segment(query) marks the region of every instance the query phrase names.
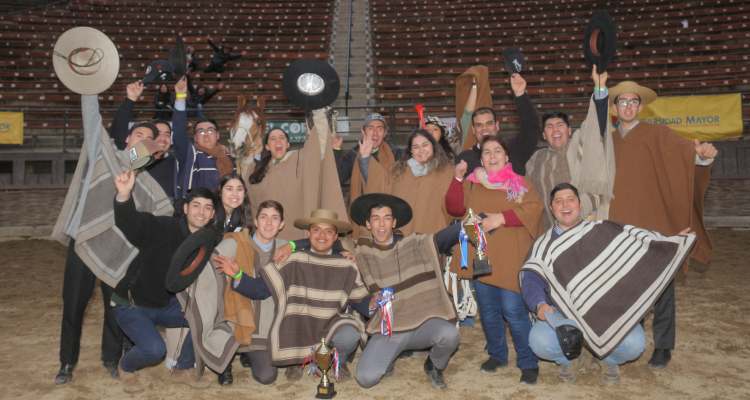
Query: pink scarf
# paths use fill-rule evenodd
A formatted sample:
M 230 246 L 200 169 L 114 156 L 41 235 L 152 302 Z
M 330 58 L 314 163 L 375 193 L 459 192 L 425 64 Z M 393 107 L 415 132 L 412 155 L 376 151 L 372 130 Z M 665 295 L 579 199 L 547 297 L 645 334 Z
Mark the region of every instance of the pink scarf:
M 470 182 L 481 184 L 488 189 L 495 190 L 505 190 L 507 193 L 507 200 L 519 201 L 528 190 L 524 178 L 513 171 L 511 163 L 508 163 L 499 171 L 492 173 L 487 172 L 483 167 L 476 168 L 467 178 Z

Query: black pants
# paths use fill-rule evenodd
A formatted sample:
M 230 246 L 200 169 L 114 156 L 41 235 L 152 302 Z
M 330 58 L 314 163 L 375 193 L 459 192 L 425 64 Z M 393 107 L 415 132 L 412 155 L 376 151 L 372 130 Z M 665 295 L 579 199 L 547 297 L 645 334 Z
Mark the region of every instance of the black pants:
M 675 284 L 673 279 L 654 305 L 653 334 L 655 349 L 665 349 L 669 350 L 674 349 L 675 345 L 676 327 L 675 292 Z
M 63 287 L 63 311 L 60 342 L 60 364 L 76 364 L 78 360 L 80 351 L 80 342 L 84 312 L 96 286 L 96 277 L 74 251 L 75 242 L 71 240 L 68 249 L 65 267 Z M 116 321 L 110 302 L 113 289 L 101 282 L 101 287 L 105 313 L 102 334 L 102 361 L 109 362 L 119 362 L 122 352 L 122 345 L 123 335 Z

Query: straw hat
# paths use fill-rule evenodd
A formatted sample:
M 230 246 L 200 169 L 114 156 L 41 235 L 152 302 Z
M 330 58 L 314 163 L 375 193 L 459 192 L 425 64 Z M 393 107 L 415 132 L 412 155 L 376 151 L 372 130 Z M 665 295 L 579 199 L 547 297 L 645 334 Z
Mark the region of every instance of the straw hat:
M 338 233 L 345 233 L 351 231 L 352 229 L 351 225 L 347 222 L 339 220 L 338 214 L 334 211 L 326 209 L 317 209 L 312 211 L 309 218 L 302 218 L 294 220 L 294 226 L 300 229 L 307 230 L 311 226 L 318 223 L 324 223 L 335 226 Z
M 53 64 L 55 72 L 58 78 L 67 88 L 76 93 L 84 95 L 92 95 L 101 93 L 107 90 L 117 78 L 120 60 L 116 47 L 107 35 L 96 29 L 89 27 L 76 27 L 65 32 L 60 36 L 55 44 L 53 52 Z
M 641 101 L 641 105 L 649 104 L 657 98 L 657 94 L 652 90 L 644 86 L 642 86 L 633 81 L 623 81 L 608 90 L 611 105 L 618 96 L 623 94 L 630 93 L 638 95 Z

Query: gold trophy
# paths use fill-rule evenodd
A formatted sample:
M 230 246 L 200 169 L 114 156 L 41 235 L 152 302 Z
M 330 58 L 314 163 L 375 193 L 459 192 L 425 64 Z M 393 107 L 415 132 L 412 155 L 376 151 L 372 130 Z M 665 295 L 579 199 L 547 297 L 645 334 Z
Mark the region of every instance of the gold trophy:
M 473 277 L 491 274 L 493 272 L 486 253 L 486 245 L 485 234 L 480 224 L 481 220 L 473 211 L 470 207 L 466 216 L 462 223 L 464 231 L 468 237 L 469 242 L 475 247 L 475 256 L 473 262 Z
M 314 352 L 314 358 L 317 365 L 321 372 L 321 379 L 319 384 L 317 387 L 317 392 L 315 397 L 319 399 L 332 399 L 336 394 L 333 383 L 328 379 L 327 375 L 332 366 L 334 357 L 334 350 L 326 344 L 325 338 L 321 338 L 321 342 Z

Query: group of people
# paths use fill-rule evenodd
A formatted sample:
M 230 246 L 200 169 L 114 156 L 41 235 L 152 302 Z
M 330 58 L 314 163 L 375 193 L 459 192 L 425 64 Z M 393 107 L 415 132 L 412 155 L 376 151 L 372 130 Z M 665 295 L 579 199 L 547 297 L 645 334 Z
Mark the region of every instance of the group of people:
M 389 145 L 387 120 L 379 113 L 366 116 L 357 147 L 343 151 L 325 110 L 315 110 L 308 116 L 308 137 L 301 149 L 291 150 L 288 133 L 277 127 L 264 134 L 261 154 L 241 162 L 220 141 L 220 127 L 207 117 L 194 121 L 191 140 L 187 133 L 187 81 L 178 81 L 172 121 L 133 122 L 133 106 L 143 88 L 139 81 L 131 84 L 109 130 L 103 129 L 96 96 L 82 96 L 85 145 L 53 236 L 69 243 L 65 271 L 58 385 L 71 382 L 78 357 L 83 313 L 99 277 L 106 311 L 102 342 L 102 362 L 113 378 L 122 380 L 127 391 L 141 391 L 137 371 L 168 359 L 174 379 L 196 386 L 209 384 L 194 366 L 207 365 L 224 385 L 233 383 L 232 360 L 237 354 L 259 384 L 275 382 L 280 366 L 289 380 L 300 379 L 316 345 L 323 337 L 335 350 L 336 380 L 352 377 L 367 389 L 393 373 L 398 357 L 427 349 L 423 370 L 434 388 L 447 388 L 443 373 L 461 341 L 453 298 L 473 293 L 450 293 L 443 280 L 444 268 L 472 282 L 488 356 L 477 368 L 494 374 L 510 360 L 504 329 L 509 324 L 522 384 L 537 383 L 539 358 L 559 364 L 562 381 L 576 380 L 569 343 L 578 341 L 607 366 L 604 382 L 617 383 L 620 364 L 637 359 L 646 348 L 642 320 L 653 307 L 654 350 L 648 365 L 666 368 L 675 345 L 674 275 L 690 256 L 704 263 L 710 259 L 710 243 L 702 224 L 701 205 L 716 150 L 711 144 L 683 139 L 667 128 L 638 121 L 638 114 L 657 94 L 629 80 L 607 88 L 608 75 L 592 69 L 593 90 L 588 116 L 574 133 L 567 113 L 555 112 L 539 117 L 520 73 L 509 77 L 521 123 L 519 134 L 509 143 L 499 135 L 500 125 L 490 102 L 486 71 L 475 67 L 464 73 L 456 95 L 463 138 L 452 143 L 440 118 L 429 117 L 409 135 L 404 149 Z M 463 220 L 469 212 L 478 215 L 491 272 L 479 276 L 474 269 L 475 250 L 468 244 Z M 129 161 L 140 141 L 156 143 L 155 161 L 138 172 L 130 170 Z M 157 327 L 177 328 L 177 351 L 170 352 Z M 355 371 L 347 367 L 360 345 L 362 349 Z M 341 188 L 349 185 L 349 208 Z

